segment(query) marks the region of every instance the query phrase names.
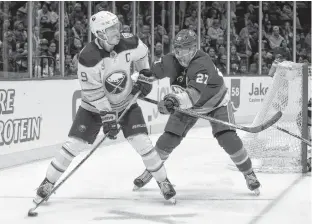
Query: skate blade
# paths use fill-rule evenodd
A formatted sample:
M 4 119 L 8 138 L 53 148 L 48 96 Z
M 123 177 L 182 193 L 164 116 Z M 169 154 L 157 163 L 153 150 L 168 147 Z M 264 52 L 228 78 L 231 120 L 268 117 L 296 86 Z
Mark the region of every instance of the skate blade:
M 177 201 L 176 202 L 176 198 L 173 197 L 167 200 L 173 205 L 176 205 Z
M 253 189 L 253 193 L 257 196 L 261 195 L 260 194 L 260 192 L 259 188 L 254 190 Z
M 33 203 L 36 205 L 40 203 L 43 199 L 43 198 L 37 195 L 33 200 Z
M 133 191 L 137 191 L 142 188 L 140 187 L 139 187 L 135 185 L 134 184 Z

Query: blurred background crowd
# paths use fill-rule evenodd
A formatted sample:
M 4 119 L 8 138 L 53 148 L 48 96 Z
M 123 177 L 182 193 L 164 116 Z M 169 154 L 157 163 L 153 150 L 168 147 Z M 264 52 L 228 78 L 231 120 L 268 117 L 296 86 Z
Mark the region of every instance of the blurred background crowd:
M 239 1 L 227 2 L 184 1 L 174 2 L 161 1 L 149 2 L 140 1 L 136 2 L 119 1 L 113 2 L 102 1 L 84 2 L 67 1 L 63 3 L 59 2 L 1 2 L 0 4 L 0 78 L 19 78 L 76 77 L 78 55 L 80 51 L 92 37 L 88 28 L 88 16 L 102 10 L 108 10 L 118 15 L 123 27 L 123 32 L 131 32 L 137 34 L 150 50 L 150 62 L 157 61 L 163 55 L 172 51 L 172 40 L 175 34 L 181 29 L 193 29 L 198 35 L 201 49 L 209 54 L 217 66 L 224 75 L 266 75 L 276 57 L 301 63 L 311 63 L 311 1 L 301 2 L 296 2 L 294 11 L 294 2 L 262 2 L 261 8 L 258 2 Z M 64 36 L 64 62 L 60 62 L 60 35 Z M 29 26 L 31 26 L 32 34 L 32 54 L 28 53 L 28 34 Z M 60 4 L 64 4 L 64 20 L 60 20 Z M 32 56 L 32 74 L 29 74 L 29 55 Z M 60 63 L 64 63 L 64 75 L 60 69 Z M 28 15 L 28 7 L 32 7 L 32 15 Z M 64 23 L 64 31 L 60 30 L 60 23 Z M 259 22 L 259 14 L 263 16 Z M 231 10 L 228 14 L 228 5 Z

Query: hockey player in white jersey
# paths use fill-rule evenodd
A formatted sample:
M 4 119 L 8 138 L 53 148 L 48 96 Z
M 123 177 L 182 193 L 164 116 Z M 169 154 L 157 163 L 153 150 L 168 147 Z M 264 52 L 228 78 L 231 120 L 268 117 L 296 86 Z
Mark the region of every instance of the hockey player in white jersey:
M 173 199 L 176 193 L 172 185 L 169 181 L 163 163 L 148 137 L 148 133 L 141 109 L 137 103 L 133 104 L 118 124 L 117 121 L 118 117 L 128 105 L 130 101 L 137 92 L 141 91 L 141 96 L 143 97 L 149 94 L 152 88 L 152 81 L 145 77 L 140 73 L 136 73 L 138 77 L 136 83 L 132 80 L 131 76 L 134 71 L 143 71 L 150 68 L 148 60 L 148 48 L 138 37 L 128 33 L 126 34 L 121 33 L 121 25 L 116 15 L 107 11 L 101 11 L 94 15 L 90 19 L 90 28 L 96 39 L 86 45 L 80 53 L 78 67 L 78 76 L 82 90 L 82 103 L 78 110 L 67 139 L 58 153 L 51 162 L 47 170 L 46 176 L 37 190 L 37 195 L 33 202 L 38 203 L 50 193 L 56 183 L 69 166 L 72 160 L 83 150 L 93 143 L 102 127 L 105 134 L 111 139 L 116 139 L 120 125 L 124 136 L 135 150 L 140 154 L 147 170 L 151 171 L 159 186 L 163 195 L 166 200 Z

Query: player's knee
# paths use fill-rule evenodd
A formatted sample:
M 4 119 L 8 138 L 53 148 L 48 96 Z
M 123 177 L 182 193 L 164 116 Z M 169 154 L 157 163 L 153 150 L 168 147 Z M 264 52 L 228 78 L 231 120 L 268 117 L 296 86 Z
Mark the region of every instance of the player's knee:
M 73 159 L 84 149 L 88 146 L 86 143 L 81 140 L 80 140 L 73 138 L 69 138 L 62 146 L 61 150 L 59 151 L 51 162 L 46 175 L 50 182 L 55 183 L 58 179 L 66 170 L 69 166 Z
M 63 151 L 65 151 L 67 155 L 72 156 L 70 157 L 75 157 L 81 152 L 85 150 L 89 147 L 89 144 L 86 142 L 82 140 L 77 138 L 69 137 L 65 143 L 62 146 Z
M 220 146 L 230 155 L 234 154 L 243 148 L 243 144 L 240 138 L 234 130 L 226 130 L 215 134 L 215 138 L 216 138 Z
M 127 139 L 128 141 L 135 150 L 142 156 L 149 153 L 153 148 L 153 145 L 150 139 L 147 134 L 143 133 L 145 134 L 141 133 L 143 134 L 132 135 L 134 136 L 129 136 Z
M 164 132 L 160 137 L 157 142 L 156 145 L 156 149 L 160 156 L 162 160 L 166 160 L 171 153 L 172 153 L 173 149 L 177 147 L 181 142 L 183 138 L 182 136 L 179 136 L 170 132 Z

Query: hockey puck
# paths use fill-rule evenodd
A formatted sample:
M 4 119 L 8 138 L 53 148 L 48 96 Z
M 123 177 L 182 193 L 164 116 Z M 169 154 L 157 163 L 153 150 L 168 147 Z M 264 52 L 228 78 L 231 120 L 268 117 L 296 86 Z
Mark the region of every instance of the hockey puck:
M 39 213 L 35 212 L 33 208 L 28 211 L 28 216 L 31 217 L 36 217 L 38 214 Z

